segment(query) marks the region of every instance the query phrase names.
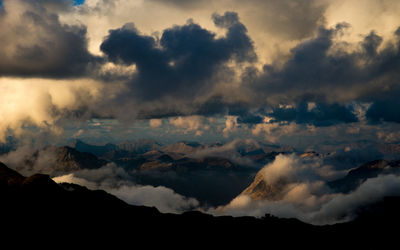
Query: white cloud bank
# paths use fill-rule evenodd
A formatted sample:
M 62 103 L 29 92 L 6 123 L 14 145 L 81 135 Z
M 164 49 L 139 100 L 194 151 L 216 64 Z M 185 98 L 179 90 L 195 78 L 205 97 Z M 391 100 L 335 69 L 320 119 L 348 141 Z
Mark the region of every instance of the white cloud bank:
M 155 207 L 161 212 L 166 213 L 181 213 L 185 211 L 190 210 L 199 206 L 199 202 L 195 199 L 186 197 L 176 193 L 171 189 L 161 186 L 156 187 L 147 185 L 144 186 L 135 184 L 130 178 L 129 174 L 122 169 L 114 164 L 109 164 L 99 169 L 93 170 L 85 170 L 53 178 L 54 181 L 58 183 L 66 182 L 81 185 L 93 190 L 100 189 L 104 190 L 109 193 L 114 195 L 131 205 L 141 205 Z
M 62 134 L 62 126 L 58 126 L 57 122 L 64 117 L 66 111 L 72 111 L 94 102 L 100 97 L 101 93 L 102 85 L 96 81 L 88 79 L 74 80 L 56 80 L 4 78 L 0 77 L 0 142 L 4 142 L 7 131 L 11 130 L 17 136 L 27 131 L 28 126 L 35 126 L 43 130 L 47 130 L 57 134 Z

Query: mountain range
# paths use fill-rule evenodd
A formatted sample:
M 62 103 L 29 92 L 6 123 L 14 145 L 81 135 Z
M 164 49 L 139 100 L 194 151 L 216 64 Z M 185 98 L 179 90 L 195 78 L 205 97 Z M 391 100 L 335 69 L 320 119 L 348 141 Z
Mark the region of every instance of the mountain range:
M 2 227 L 7 229 L 3 236 L 18 233 L 19 237 L 51 237 L 64 238 L 87 239 L 92 236 L 101 241 L 105 240 L 97 237 L 112 237 L 113 241 L 129 236 L 136 244 L 143 243 L 152 244 L 147 240 L 152 239 L 157 241 L 174 242 L 175 246 L 185 246 L 188 242 L 204 247 L 219 244 L 224 245 L 231 243 L 252 245 L 266 240 L 270 246 L 286 247 L 291 246 L 306 246 L 310 248 L 322 248 L 329 244 L 326 248 L 343 246 L 372 247 L 384 247 L 384 243 L 391 243 L 390 226 L 398 225 L 400 217 L 397 210 L 400 206 L 400 199 L 395 197 L 387 198 L 381 203 L 376 205 L 377 209 L 372 213 L 365 214 L 351 222 L 329 226 L 314 226 L 306 224 L 294 219 L 281 219 L 267 215 L 260 219 L 252 217 L 232 217 L 228 216 L 218 217 L 194 211 L 179 215 L 173 214 L 163 214 L 154 208 L 129 205 L 115 197 L 103 191 L 98 190 L 92 191 L 78 185 L 53 182 L 48 175 L 38 174 L 25 177 L 0 162 L 0 191 Z
M 227 145 L 219 143 L 209 144 L 182 141 L 163 146 L 151 140 L 139 140 L 135 142 L 127 142 L 120 144 L 106 144 L 101 146 L 91 145 L 76 139 L 70 146 L 79 151 L 90 153 L 101 159 L 116 163 L 130 174 L 134 182 L 141 185 L 165 186 L 184 196 L 196 198 L 202 205 L 215 206 L 226 204 L 240 193 L 246 187 L 250 184 L 254 175 L 264 164 L 272 161 L 276 155 L 290 149 L 277 146 L 266 145 L 253 141 L 245 143 L 240 142 L 233 145 Z
M 86 143 L 77 139 L 71 142 L 69 146 L 81 152 L 85 152 L 94 154 L 98 157 L 103 158 L 110 160 L 115 160 L 121 158 L 131 157 L 136 155 L 145 153 L 149 151 L 158 149 L 162 146 L 154 141 L 146 139 L 140 139 L 136 141 L 132 142 L 128 141 L 117 144 L 107 143 L 103 145 L 94 145 Z
M 239 141 L 228 144 L 217 143 L 211 144 L 202 144 L 195 142 L 179 142 L 168 145 L 162 145 L 150 140 L 143 139 L 132 142 L 125 142 L 118 144 L 92 145 L 76 139 L 68 146 L 49 146 L 24 156 L 22 161 L 17 164 L 10 162 L 12 168 L 26 175 L 37 173 L 46 174 L 52 177 L 87 170 L 99 169 L 112 162 L 126 171 L 129 181 L 139 185 L 163 186 L 169 188 L 182 195 L 195 198 L 204 206 L 215 206 L 225 205 L 240 194 L 248 195 L 255 200 L 282 200 L 282 192 L 287 184 L 284 179 L 272 184 L 266 182 L 261 169 L 265 165 L 273 161 L 278 154 L 293 154 L 293 148 L 264 144 L 254 141 Z M 356 188 L 367 179 L 382 173 L 397 172 L 398 161 L 375 160 L 364 164 L 349 171 L 345 177 L 327 182 L 328 186 L 335 192 L 348 193 Z M 347 161 L 346 154 L 324 154 L 310 151 L 296 153 L 302 158 L 316 158 L 331 163 Z M 392 154 L 395 147 L 390 147 Z M 387 166 L 391 166 L 390 171 Z

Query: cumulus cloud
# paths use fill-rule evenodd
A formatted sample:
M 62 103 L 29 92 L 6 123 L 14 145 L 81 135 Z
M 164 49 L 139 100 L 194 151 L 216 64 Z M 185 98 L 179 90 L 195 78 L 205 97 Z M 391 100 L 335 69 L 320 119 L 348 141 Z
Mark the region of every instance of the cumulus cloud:
M 131 90 L 124 98 L 133 98 L 143 101 L 153 101 L 160 98 L 171 98 L 189 101 L 204 95 L 208 96 L 218 82 L 227 81 L 228 73 L 235 73 L 226 63 L 237 63 L 252 62 L 257 59 L 253 49 L 253 43 L 247 34 L 247 29 L 239 20 L 238 14 L 231 12 L 227 12 L 223 15 L 213 14 L 213 20 L 216 26 L 226 30 L 226 35 L 218 38 L 215 33 L 203 28 L 192 21 L 188 21 L 186 25 L 172 27 L 163 31 L 158 41 L 155 37 L 141 34 L 132 23 L 125 24 L 122 28 L 111 30 L 105 41 L 101 44 L 101 49 L 111 61 L 117 64 L 136 65 L 137 72 L 132 76 L 132 80 L 127 83 Z M 165 105 L 170 103 L 165 101 L 162 109 L 166 109 Z
M 237 131 L 239 126 L 237 121 L 238 117 L 236 116 L 226 116 L 225 119 L 225 127 L 224 127 L 222 132 L 225 137 L 228 137 L 230 133 L 233 133 Z
M 240 131 L 253 131 L 253 135 L 259 135 L 267 131 L 272 141 L 277 141 L 276 131 L 302 124 L 313 126 L 330 126 L 341 123 L 354 123 L 360 120 L 354 109 L 354 103 L 366 103 L 370 105 L 363 116 L 370 122 L 398 122 L 398 97 L 399 89 L 397 85 L 399 40 L 395 27 L 391 25 L 390 38 L 387 32 L 380 34 L 380 30 L 364 30 L 360 40 L 346 41 L 347 34 L 355 34 L 351 20 L 347 23 L 333 23 L 332 6 L 341 7 L 337 4 L 314 1 L 213 1 L 206 4 L 202 1 L 154 1 L 148 3 L 137 1 L 114 1 L 92 0 L 78 6 L 72 6 L 70 1 L 42 0 L 34 4 L 28 0 L 7 1 L 0 17 L 0 25 L 6 34 L 1 40 L 4 65 L 2 75 L 55 78 L 87 77 L 79 80 L 82 88 L 86 88 L 86 80 L 92 82 L 100 79 L 104 81 L 102 101 L 77 108 L 77 104 L 62 105 L 65 112 L 76 114 L 91 110 L 92 116 L 116 118 L 122 120 L 174 117 L 171 121 L 183 123 L 178 117 L 194 117 L 216 115 L 227 117 L 223 135 L 228 136 Z M 60 120 L 59 110 L 54 111 L 54 103 L 62 97 L 44 94 L 33 98 L 42 101 L 32 103 L 35 111 L 15 116 L 18 122 L 8 121 L 0 125 L 0 134 L 6 134 L 9 128 L 18 133 L 18 128 L 28 123 L 42 128 L 51 127 L 60 133 L 53 124 Z M 291 48 L 286 54 L 260 68 L 258 59 L 267 56 L 256 49 L 265 46 L 252 38 L 265 31 L 290 42 Z M 136 13 L 143 12 L 151 5 L 179 13 L 180 21 L 175 25 L 164 21 L 162 26 L 143 24 L 149 20 L 140 15 L 132 19 L 131 11 Z M 386 2 L 383 7 L 372 0 L 363 8 L 397 7 L 391 0 Z M 91 46 L 91 52 L 96 47 L 97 58 L 88 52 L 88 38 L 98 44 Z M 76 95 L 66 90 L 64 100 L 76 100 Z M 184 133 L 191 131 L 200 135 L 203 131 L 190 129 L 187 123 L 183 129 Z M 278 124 L 263 121 L 264 117 L 272 117 Z M 160 123 L 150 119 L 149 126 L 159 127 Z M 207 18 L 196 8 L 209 10 Z M 233 11 L 224 12 L 225 6 L 232 6 Z M 78 103 L 87 102 L 84 97 Z M 103 21 L 108 25 L 97 25 Z M 282 108 L 282 104 L 292 107 Z M 27 33 L 31 39 L 25 39 Z M 197 17 L 192 20 L 188 16 Z
M 178 128 L 179 128 L 183 129 L 184 133 L 193 133 L 198 136 L 202 135 L 205 130 L 209 130 L 211 125 L 207 124 L 214 119 L 210 118 L 208 119 L 202 116 L 189 116 L 185 117 L 179 116 L 181 117 L 173 117 L 169 118 L 169 124 L 170 124 Z
M 274 142 L 278 142 L 283 136 L 297 134 L 295 133 L 305 129 L 301 129 L 302 127 L 293 122 L 290 123 L 286 122 L 274 122 L 272 123 L 270 122 L 271 118 L 269 117 L 265 117 L 264 119 L 264 123 L 261 123 L 257 124 L 251 128 L 251 133 L 256 136 L 263 136 L 267 141 Z
M 138 185 L 133 181 L 132 176 L 123 169 L 113 164 L 108 164 L 108 165 L 96 170 L 84 170 L 53 178 L 55 182 L 60 183 L 64 182 L 68 183 L 72 183 L 88 187 L 90 189 L 102 189 L 114 195 L 128 203 L 134 205 L 154 206 L 162 212 L 165 213 L 179 213 L 199 207 L 199 203 L 196 199 L 186 197 L 176 193 L 171 189 L 161 186 L 156 187 L 145 185 L 147 186 Z
M 188 157 L 199 158 L 208 157 L 212 156 L 217 157 L 226 158 L 237 164 L 242 166 L 255 167 L 260 167 L 253 161 L 244 155 L 248 152 L 259 150 L 266 152 L 264 153 L 278 152 L 286 150 L 285 148 L 280 148 L 279 146 L 271 145 L 266 145 L 259 142 L 254 139 L 234 139 L 234 140 L 224 144 L 218 145 L 207 145 L 199 149 L 188 155 Z
M 154 128 L 161 127 L 162 125 L 162 119 L 149 119 L 149 123 L 150 127 Z
M 102 45 L 103 50 L 115 64 L 134 65 L 138 69 L 128 85 L 132 92 L 127 92 L 126 96 L 121 98 L 128 103 L 138 98 L 147 103 L 138 105 L 138 115 L 142 117 L 164 117 L 182 115 L 216 114 L 234 116 L 238 116 L 237 123 L 256 124 L 262 123 L 262 115 L 272 117 L 275 121 L 318 126 L 329 126 L 341 123 L 352 123 L 360 120 L 353 106 L 370 102 L 370 106 L 364 116 L 371 121 L 382 121 L 397 122 L 396 105 L 398 89 L 395 81 L 397 72 L 398 42 L 397 33 L 393 34 L 396 41 L 381 48 L 382 38 L 374 32 L 367 33 L 355 49 L 349 50 L 349 45 L 340 40 L 351 26 L 346 23 L 340 23 L 331 28 L 320 26 L 316 35 L 303 41 L 293 47 L 289 59 L 282 65 L 275 63 L 264 65 L 261 72 L 254 66 L 247 67 L 242 73 L 242 83 L 238 84 L 231 76 L 236 74 L 241 62 L 253 63 L 256 57 L 252 40 L 248 37 L 246 28 L 240 21 L 236 12 L 227 12 L 222 16 L 214 13 L 213 21 L 216 26 L 227 31 L 224 37 L 216 38 L 215 34 L 192 22 L 165 30 L 159 40 L 152 36 L 143 35 L 130 23 L 117 30 L 112 30 Z M 204 59 L 198 54 L 190 52 L 196 47 L 196 51 L 203 51 L 202 55 L 215 50 L 225 42 L 226 49 Z M 232 119 L 228 117 L 225 136 L 231 128 L 236 127 Z M 227 62 L 232 60 L 238 65 L 228 68 Z M 125 46 L 130 53 L 118 51 Z M 203 32 L 203 40 L 194 38 Z M 228 79 L 235 83 L 230 86 L 226 83 Z M 130 49 L 140 47 L 145 48 L 140 51 Z M 222 92 L 228 87 L 232 87 L 230 92 Z M 123 44 L 115 45 L 115 41 L 124 41 Z M 129 45 L 139 43 L 136 47 Z M 180 40 L 184 35 L 186 40 Z M 150 84 L 141 85 L 145 82 Z M 281 108 L 287 106 L 291 108 Z
M 30 127 L 34 126 L 43 131 L 49 131 L 55 134 L 61 134 L 63 126 L 59 122 L 69 117 L 72 120 L 84 115 L 84 111 L 87 107 L 92 106 L 101 95 L 102 84 L 88 79 L 71 81 L 66 80 L 21 79 L 9 78 L 0 78 L 0 107 L 0 141 L 4 141 L 7 134 L 11 133 L 17 136 L 31 132 Z
M 24 0 L 4 0 L 3 3 L 4 12 L 0 13 L 0 28 L 4 34 L 0 40 L 0 76 L 47 77 L 57 78 L 72 77 L 87 75 L 90 70 L 100 60 L 90 54 L 87 49 L 87 45 L 86 30 L 85 26 L 71 25 L 61 23 L 56 11 L 61 9 L 60 6 L 67 6 L 67 2 L 71 5 L 70 1 L 35 1 L 35 2 Z
M 332 28 L 320 27 L 317 36 L 297 44 L 292 50 L 292 56 L 281 68 L 271 65 L 265 65 L 262 73 L 249 83 L 258 93 L 265 93 L 269 98 L 271 103 L 275 102 L 276 107 L 280 103 L 299 104 L 304 101 L 315 102 L 321 111 L 316 115 L 309 111 L 305 112 L 302 116 L 311 119 L 326 119 L 328 124 L 333 117 L 343 122 L 351 122 L 356 120 L 349 109 L 334 102 L 344 103 L 355 101 L 373 103 L 366 115 L 371 119 L 377 120 L 396 121 L 396 112 L 389 108 L 386 113 L 383 108 L 388 108 L 390 103 L 394 107 L 398 89 L 396 81 L 397 77 L 399 42 L 397 31 L 393 35 L 395 42 L 378 49 L 383 39 L 374 32 L 366 35 L 355 50 L 348 50 L 346 44 L 339 41 L 344 31 L 351 26 L 345 23 L 341 23 Z M 391 94 L 387 90 L 391 88 Z M 300 104 L 298 110 L 302 109 Z

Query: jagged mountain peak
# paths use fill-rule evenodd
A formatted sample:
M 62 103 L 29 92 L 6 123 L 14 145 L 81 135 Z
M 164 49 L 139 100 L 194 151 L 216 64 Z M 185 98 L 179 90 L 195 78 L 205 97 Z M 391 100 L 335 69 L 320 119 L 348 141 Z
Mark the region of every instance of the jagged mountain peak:
M 259 171 L 256 175 L 253 182 L 240 194 L 243 195 L 247 195 L 251 197 L 252 199 L 257 200 L 278 200 L 282 198 L 283 196 L 282 192 L 287 183 L 283 178 L 279 180 L 274 183 L 268 183 L 264 175 L 264 171 Z

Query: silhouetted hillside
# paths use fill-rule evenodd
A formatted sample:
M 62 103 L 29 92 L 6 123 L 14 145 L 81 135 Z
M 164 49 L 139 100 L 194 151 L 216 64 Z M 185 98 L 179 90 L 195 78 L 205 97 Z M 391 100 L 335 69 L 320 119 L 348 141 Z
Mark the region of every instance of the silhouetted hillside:
M 65 238 L 74 237 L 84 238 L 91 235 L 119 238 L 128 236 L 132 238 L 132 244 L 137 244 L 148 240 L 172 242 L 177 245 L 181 245 L 189 240 L 192 244 L 206 246 L 237 243 L 252 245 L 256 242 L 270 246 L 278 245 L 282 248 L 290 245 L 298 247 L 301 245 L 310 248 L 329 248 L 335 246 L 345 246 L 372 247 L 390 242 L 390 238 L 381 238 L 385 233 L 390 231 L 389 226 L 398 224 L 398 218 L 399 198 L 393 197 L 387 199 L 372 210 L 367 211 L 354 221 L 348 223 L 329 226 L 314 226 L 306 224 L 294 219 L 281 219 L 267 215 L 261 219 L 250 217 L 216 217 L 198 212 L 188 212 L 181 215 L 167 214 L 162 214 L 155 208 L 132 206 L 103 191 L 91 191 L 81 186 L 70 184 L 57 184 L 51 180 L 49 176 L 40 174 L 29 177 L 23 177 L 0 162 L 0 195 L 2 215 L 2 227 L 7 228 L 8 232 L 18 232 L 21 237 L 25 234 L 49 237 L 53 236 Z

